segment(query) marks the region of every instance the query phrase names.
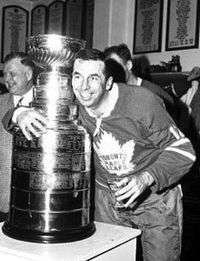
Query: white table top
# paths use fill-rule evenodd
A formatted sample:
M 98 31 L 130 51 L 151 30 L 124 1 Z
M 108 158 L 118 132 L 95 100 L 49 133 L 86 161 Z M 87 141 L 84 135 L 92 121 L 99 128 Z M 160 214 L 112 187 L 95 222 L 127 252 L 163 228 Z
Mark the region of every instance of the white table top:
M 93 235 L 86 239 L 69 243 L 62 243 L 50 244 L 36 243 L 26 242 L 18 240 L 13 239 L 7 236 L 2 232 L 1 228 L 4 223 L 0 223 L 0 259 L 3 260 L 28 261 L 32 260 L 55 261 L 62 261 L 66 260 L 75 261 L 84 261 L 89 259 L 118 246 L 131 240 L 138 236 L 140 234 L 140 230 L 98 222 L 95 221 L 96 231 Z

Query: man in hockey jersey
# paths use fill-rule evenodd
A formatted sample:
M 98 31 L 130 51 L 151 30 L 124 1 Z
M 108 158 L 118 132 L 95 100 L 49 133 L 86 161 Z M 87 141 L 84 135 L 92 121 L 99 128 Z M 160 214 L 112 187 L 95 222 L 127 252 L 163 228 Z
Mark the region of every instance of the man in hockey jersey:
M 74 64 L 72 78 L 72 86 L 77 99 L 80 104 L 80 118 L 93 137 L 94 161 L 96 175 L 95 204 L 95 219 L 99 221 L 138 228 L 142 230 L 142 248 L 144 261 L 151 261 L 155 260 L 164 261 L 178 261 L 180 257 L 181 247 L 182 219 L 182 196 L 178 182 L 189 170 L 195 160 L 194 150 L 189 140 L 182 134 L 166 111 L 160 98 L 144 88 L 140 87 L 134 88 L 114 83 L 111 76 L 107 75 L 105 58 L 103 53 L 94 49 L 85 49 L 78 52 Z M 44 119 L 44 125 L 41 114 L 37 119 L 37 113 L 27 109 L 18 115 L 17 122 L 27 138 L 31 138 L 31 134 L 39 136 L 38 130 L 43 130 L 46 119 Z M 31 122 L 31 130 L 29 127 Z

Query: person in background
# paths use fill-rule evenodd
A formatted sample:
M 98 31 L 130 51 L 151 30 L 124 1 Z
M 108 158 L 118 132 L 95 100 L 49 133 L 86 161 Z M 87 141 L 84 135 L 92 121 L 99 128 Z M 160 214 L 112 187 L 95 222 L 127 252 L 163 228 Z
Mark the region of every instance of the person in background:
M 21 105 L 29 105 L 29 102 L 32 101 L 33 89 L 33 77 L 34 65 L 32 61 L 25 53 L 21 52 L 14 52 L 9 54 L 5 57 L 4 64 L 3 72 L 5 85 L 8 91 L 8 93 L 0 95 L 0 104 L 1 108 L 0 113 L 1 120 L 4 115 L 8 110 L 12 110 L 15 107 Z M 0 147 L 1 151 L 0 156 L 0 220 L 4 219 L 9 209 L 9 200 L 11 169 L 12 143 L 12 135 L 5 131 L 1 123 L 0 125 L 0 131 L 1 135 L 0 142 Z M 21 102 L 23 97 L 23 103 Z
M 88 130 L 93 138 L 95 177 L 96 182 L 95 191 L 95 217 L 97 221 L 138 228 L 142 230 L 142 248 L 144 261 L 158 260 L 163 261 L 179 261 L 181 250 L 182 218 L 182 196 L 178 184 L 180 180 L 189 170 L 195 160 L 194 150 L 190 142 L 177 127 L 165 109 L 160 98 L 143 88 L 133 88 L 129 85 L 113 82 L 113 78 L 107 71 L 104 53 L 95 49 L 82 49 L 77 55 L 73 66 L 72 83 L 73 89 L 79 105 L 79 116 L 82 123 Z M 26 107 L 26 110 L 17 115 L 17 124 L 27 138 L 31 139 L 33 135 L 39 138 L 47 120 L 38 112 Z
M 0 124 L 0 175 L 0 222 L 1 222 L 6 219 L 6 217 L 9 207 L 9 195 L 10 188 L 11 166 L 12 144 L 12 135 L 4 130 L 3 126 L 4 125 Z M 7 92 L 8 93 L 1 94 L 0 97 L 0 118 L 2 121 L 2 119 L 4 115 L 13 105 L 13 101 L 11 95 Z
M 106 59 L 112 59 L 119 63 L 123 68 L 125 72 L 126 78 L 126 83 L 130 85 L 141 86 L 151 91 L 155 94 L 162 98 L 165 104 L 167 110 L 174 120 L 177 122 L 178 116 L 178 112 L 176 108 L 175 102 L 172 96 L 160 87 L 160 86 L 149 81 L 141 78 L 135 74 L 134 75 L 134 70 L 138 69 L 137 68 L 133 68 L 133 61 L 130 50 L 126 44 L 122 43 L 123 44 L 115 45 L 111 46 L 104 49 L 104 53 L 106 57 Z
M 190 87 L 185 94 L 180 97 L 181 101 L 187 106 L 187 111 L 181 113 L 180 118 L 183 123 L 183 126 L 185 134 L 191 141 L 195 150 L 196 154 L 196 161 L 192 168 L 189 176 L 184 178 L 182 183 L 183 191 L 186 196 L 190 196 L 194 197 L 199 198 L 200 170 L 200 88 L 199 84 L 200 76 L 200 67 L 195 66 L 191 71 L 187 79 L 188 82 L 192 82 Z
M 113 77 L 113 81 L 119 83 L 126 83 L 126 75 L 124 70 L 121 64 L 120 64 L 116 61 L 114 59 L 108 58 L 107 60 L 106 58 L 105 64 L 106 62 L 107 73 Z
M 199 107 L 200 93 L 199 83 L 200 75 L 200 67 L 195 66 L 191 71 L 187 79 L 188 82 L 191 82 L 191 85 L 185 93 L 185 94 L 180 97 L 181 101 L 186 105 L 188 109 L 188 113 L 193 121 L 194 124 L 197 131 L 199 132 L 200 130 L 200 105 Z
M 196 256 L 199 251 L 199 248 L 196 237 L 197 233 L 197 226 L 199 222 L 199 213 L 200 191 L 200 126 L 200 87 L 199 83 L 200 79 L 200 67 L 196 66 L 190 71 L 187 81 L 188 89 L 186 89 L 184 94 L 180 98 L 184 105 L 186 109 L 180 111 L 180 120 L 182 124 L 185 135 L 189 138 L 192 144 L 196 154 L 196 160 L 189 172 L 182 180 L 181 184 L 183 192 L 184 200 L 184 218 L 183 231 L 182 254 L 182 260 L 195 260 Z
M 123 68 L 125 72 L 126 76 L 126 83 L 130 85 L 136 85 L 140 86 L 142 81 L 142 79 L 136 76 L 133 72 L 133 62 L 130 50 L 126 44 L 122 43 L 122 44 L 110 46 L 111 47 L 106 47 L 104 50 L 104 52 L 106 59 L 110 58 L 114 60 L 120 64 Z

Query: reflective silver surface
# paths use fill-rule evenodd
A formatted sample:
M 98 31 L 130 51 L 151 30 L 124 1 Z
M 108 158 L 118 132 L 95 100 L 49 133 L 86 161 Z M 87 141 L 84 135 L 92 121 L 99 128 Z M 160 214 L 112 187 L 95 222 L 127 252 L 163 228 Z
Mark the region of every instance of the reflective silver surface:
M 80 49 L 85 47 L 85 41 L 68 37 L 52 34 L 48 34 L 44 35 L 41 35 L 33 36 L 28 39 L 28 52 L 32 57 L 36 64 L 43 67 L 48 66 L 54 67 L 57 66 L 71 67 L 75 55 Z

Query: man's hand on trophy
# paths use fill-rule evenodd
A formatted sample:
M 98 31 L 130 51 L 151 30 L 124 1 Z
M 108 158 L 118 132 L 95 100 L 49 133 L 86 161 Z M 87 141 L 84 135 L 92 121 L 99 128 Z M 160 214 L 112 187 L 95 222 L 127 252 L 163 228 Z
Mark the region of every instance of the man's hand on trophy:
M 16 118 L 17 124 L 27 139 L 29 140 L 33 139 L 33 136 L 38 137 L 42 135 L 42 133 L 46 132 L 46 127 L 48 123 L 48 122 L 47 118 L 38 111 L 33 108 L 27 108 L 27 109 L 22 111 Z

